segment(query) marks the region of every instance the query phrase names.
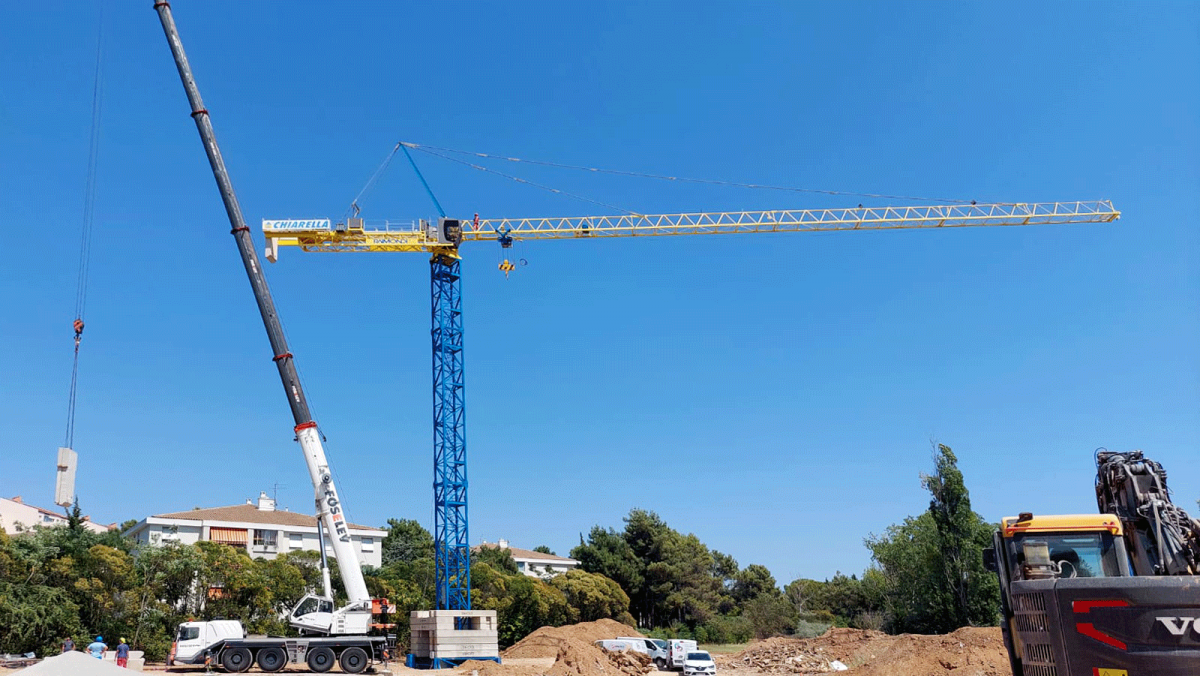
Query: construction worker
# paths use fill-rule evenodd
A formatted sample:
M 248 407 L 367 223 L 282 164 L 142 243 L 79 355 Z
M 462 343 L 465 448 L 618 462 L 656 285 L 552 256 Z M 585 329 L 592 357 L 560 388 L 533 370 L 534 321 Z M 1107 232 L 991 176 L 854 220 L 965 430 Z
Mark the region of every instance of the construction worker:
M 127 664 L 130 650 L 130 646 L 127 644 L 126 639 L 122 637 L 116 651 L 116 663 L 118 667 L 127 668 Z
M 87 652 L 93 657 L 99 659 L 103 659 L 109 647 L 103 642 L 103 636 L 97 636 L 95 641 L 87 646 Z

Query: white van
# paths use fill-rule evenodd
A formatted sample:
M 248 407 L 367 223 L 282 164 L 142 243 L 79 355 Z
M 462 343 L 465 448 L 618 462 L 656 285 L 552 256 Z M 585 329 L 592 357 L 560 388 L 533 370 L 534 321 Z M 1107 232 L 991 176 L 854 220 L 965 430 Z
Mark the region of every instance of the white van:
M 696 652 L 698 648 L 697 642 L 693 640 L 679 639 L 668 639 L 667 664 L 668 668 L 673 669 L 684 669 L 688 652 Z
M 633 641 L 628 639 L 607 639 L 603 640 L 598 640 L 594 642 L 595 645 L 607 651 L 612 652 L 630 650 L 638 650 Z M 639 652 L 645 652 L 643 647 Z
M 653 639 L 641 637 L 619 637 L 617 641 L 627 641 L 632 645 L 632 649 L 645 654 L 649 656 L 660 670 L 666 668 L 667 660 L 667 642 L 661 639 Z

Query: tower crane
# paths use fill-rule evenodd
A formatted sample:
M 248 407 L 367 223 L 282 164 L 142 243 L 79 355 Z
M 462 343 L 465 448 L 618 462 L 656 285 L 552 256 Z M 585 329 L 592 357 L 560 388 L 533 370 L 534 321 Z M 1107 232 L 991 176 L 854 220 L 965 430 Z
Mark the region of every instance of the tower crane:
M 263 220 L 262 225 L 267 244 L 266 259 L 276 262 L 280 247 L 293 246 L 309 252 L 402 252 L 430 254 L 434 410 L 434 536 L 436 551 L 436 597 L 439 610 L 470 610 L 470 553 L 468 536 L 467 481 L 460 248 L 464 243 L 490 241 L 509 249 L 516 241 L 594 238 L 869 230 L 919 229 L 1113 222 L 1121 216 L 1109 200 L 1032 203 L 963 204 L 697 213 L 533 218 L 459 219 L 441 217 L 435 221 L 369 222 L 357 217 L 338 222 L 328 219 Z

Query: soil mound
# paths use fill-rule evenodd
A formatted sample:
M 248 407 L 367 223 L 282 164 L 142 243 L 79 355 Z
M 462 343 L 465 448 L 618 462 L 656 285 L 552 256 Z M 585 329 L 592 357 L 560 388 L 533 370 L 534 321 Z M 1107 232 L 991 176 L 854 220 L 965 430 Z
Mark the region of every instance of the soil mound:
M 833 628 L 815 639 L 775 638 L 757 642 L 733 656 L 716 656 L 720 667 L 766 673 L 820 674 L 836 671 L 831 662 L 838 661 L 850 669 L 843 672 L 849 676 L 939 676 L 950 674 L 957 676 L 1009 676 L 1009 663 L 999 629 L 967 627 L 945 635 L 888 635 L 880 632 Z
M 557 627 L 542 627 L 502 653 L 502 659 L 539 658 L 554 658 L 554 663 L 546 673 L 552 676 L 641 676 L 649 671 L 651 662 L 648 657 L 639 653 L 627 651 L 610 653 L 594 645 L 596 640 L 612 639 L 622 636 L 642 636 L 632 628 L 610 619 Z
M 613 639 L 621 636 L 636 637 L 643 636 L 633 628 L 611 619 L 603 619 L 559 627 L 541 627 L 505 651 L 502 657 L 526 658 L 553 657 L 557 655 L 559 644 L 564 641 L 576 641 L 592 645 L 596 640 Z

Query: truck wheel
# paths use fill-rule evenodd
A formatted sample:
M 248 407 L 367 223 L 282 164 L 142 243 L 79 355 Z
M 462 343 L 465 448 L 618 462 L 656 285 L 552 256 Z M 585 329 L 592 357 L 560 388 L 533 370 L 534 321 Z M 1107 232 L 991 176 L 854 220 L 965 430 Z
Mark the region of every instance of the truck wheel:
M 333 650 L 328 647 L 318 647 L 308 651 L 307 664 L 310 670 L 316 673 L 325 673 L 331 670 L 336 661 Z
M 355 674 L 362 673 L 368 665 L 368 658 L 367 654 L 362 648 L 356 647 L 346 648 L 340 655 L 339 662 L 342 670 L 347 673 Z
M 662 658 L 658 658 L 655 660 L 655 664 L 658 671 L 662 671 L 666 670 L 666 660 Z
M 262 648 L 258 651 L 257 660 L 259 667 L 265 672 L 277 672 L 283 670 L 288 661 L 287 655 L 282 648 L 276 647 Z
M 240 673 L 249 669 L 253 663 L 253 657 L 251 653 L 248 649 L 239 647 L 230 649 L 224 651 L 221 657 L 221 664 L 224 669 L 233 673 Z

